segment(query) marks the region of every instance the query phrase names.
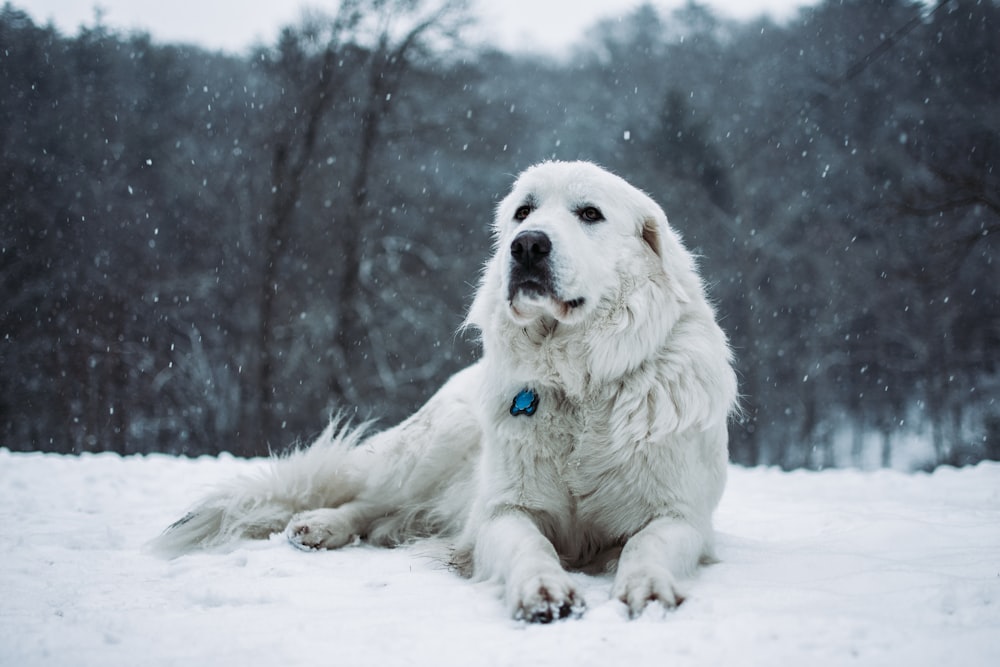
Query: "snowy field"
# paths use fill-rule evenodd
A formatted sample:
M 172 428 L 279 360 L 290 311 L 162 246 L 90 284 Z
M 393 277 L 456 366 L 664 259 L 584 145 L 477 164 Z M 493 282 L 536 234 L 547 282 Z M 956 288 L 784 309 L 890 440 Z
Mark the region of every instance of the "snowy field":
M 413 547 L 386 551 L 359 545 L 335 552 L 305 553 L 274 536 L 269 542 L 248 542 L 230 554 L 200 554 L 164 562 L 141 548 L 212 483 L 263 465 L 261 461 L 93 455 L 78 457 L 0 452 L 0 666 L 319 665 L 574 665 L 894 665 L 1000 665 L 1000 463 L 921 474 L 846 471 L 784 473 L 770 469 L 731 469 L 730 483 L 717 517 L 721 563 L 702 570 L 686 587 L 689 599 L 673 614 L 651 613 L 631 623 L 618 603 L 607 601 L 611 579 L 576 575 L 590 608 L 583 619 L 529 627 L 508 619 L 492 585 L 463 581 Z

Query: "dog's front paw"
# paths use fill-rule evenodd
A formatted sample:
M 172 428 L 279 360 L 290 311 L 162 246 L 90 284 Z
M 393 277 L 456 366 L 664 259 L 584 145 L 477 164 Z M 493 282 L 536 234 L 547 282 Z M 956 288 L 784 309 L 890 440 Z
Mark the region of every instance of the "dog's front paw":
M 649 573 L 635 572 L 628 575 L 617 577 L 612 590 L 612 597 L 616 598 L 626 605 L 630 618 L 635 618 L 641 615 L 649 603 L 657 603 L 663 610 L 671 610 L 683 603 L 684 597 L 678 592 L 673 577 L 667 572 Z
M 298 513 L 292 517 L 285 531 L 286 537 L 292 545 L 305 550 L 324 549 L 337 549 L 350 543 L 358 537 L 352 524 L 338 509 L 325 508 Z
M 584 613 L 586 605 L 583 598 L 574 588 L 567 575 L 560 576 L 536 576 L 521 584 L 515 594 L 513 617 L 517 620 L 533 623 L 546 623 L 565 618 L 578 618 Z

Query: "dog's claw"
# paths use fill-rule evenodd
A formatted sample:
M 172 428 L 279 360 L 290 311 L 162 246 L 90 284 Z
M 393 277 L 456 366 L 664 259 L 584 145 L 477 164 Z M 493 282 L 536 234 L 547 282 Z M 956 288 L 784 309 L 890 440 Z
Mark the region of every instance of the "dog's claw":
M 547 624 L 559 620 L 569 618 L 579 618 L 583 613 L 583 608 L 567 602 L 560 605 L 548 605 L 525 612 L 520 616 L 519 620 L 523 620 L 528 623 Z
M 585 603 L 574 595 L 565 600 L 554 600 L 547 596 L 539 603 L 531 607 L 520 607 L 515 615 L 515 620 L 536 624 L 547 624 L 556 621 L 569 618 L 580 618 L 585 611 L 586 607 Z

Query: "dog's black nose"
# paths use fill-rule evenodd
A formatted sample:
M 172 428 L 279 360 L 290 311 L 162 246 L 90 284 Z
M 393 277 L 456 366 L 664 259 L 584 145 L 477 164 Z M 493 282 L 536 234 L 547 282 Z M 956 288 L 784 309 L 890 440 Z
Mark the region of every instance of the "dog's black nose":
M 530 269 L 540 262 L 544 260 L 551 251 L 551 241 L 545 233 L 538 231 L 526 231 L 517 235 L 511 243 L 511 256 L 516 263 L 526 269 Z

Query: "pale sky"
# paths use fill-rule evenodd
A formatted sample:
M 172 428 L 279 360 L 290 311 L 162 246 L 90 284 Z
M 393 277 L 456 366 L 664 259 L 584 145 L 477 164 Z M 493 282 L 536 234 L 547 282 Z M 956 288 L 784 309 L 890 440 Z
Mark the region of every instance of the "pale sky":
M 333 11 L 337 5 L 336 0 L 95 0 L 13 0 L 14 7 L 27 11 L 37 23 L 45 24 L 51 20 L 60 31 L 67 35 L 74 35 L 81 24 L 94 24 L 94 6 L 102 7 L 105 24 L 118 29 L 140 29 L 150 32 L 157 41 L 196 43 L 210 49 L 241 52 L 255 43 L 272 43 L 282 26 L 298 22 L 304 6 Z M 528 40 L 538 45 L 540 51 L 557 53 L 581 36 L 584 30 L 600 18 L 622 15 L 640 4 L 643 0 L 474 0 L 482 21 L 477 33 L 503 47 Z M 799 7 L 811 4 L 810 0 L 703 0 L 721 15 L 746 19 L 766 12 L 778 20 L 791 17 Z M 668 10 L 684 5 L 685 0 L 652 0 L 652 4 Z

